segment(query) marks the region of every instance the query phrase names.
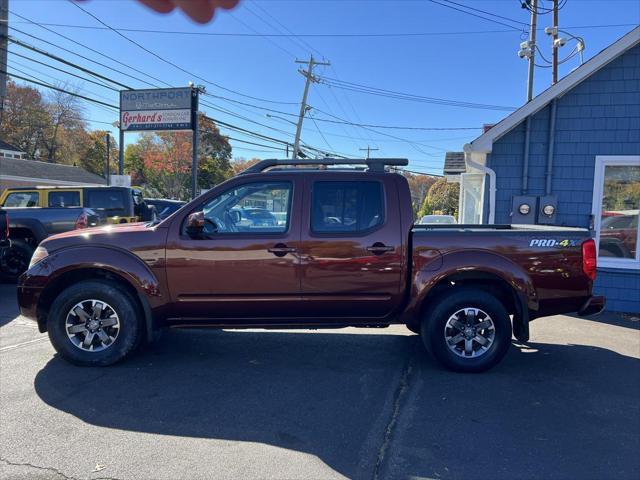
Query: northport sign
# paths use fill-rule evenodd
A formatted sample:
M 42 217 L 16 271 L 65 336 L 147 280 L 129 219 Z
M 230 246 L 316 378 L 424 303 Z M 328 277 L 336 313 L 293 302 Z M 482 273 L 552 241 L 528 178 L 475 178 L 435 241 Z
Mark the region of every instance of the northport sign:
M 126 90 L 120 92 L 120 127 L 122 131 L 163 130 L 193 130 L 194 114 L 197 109 L 197 94 L 192 87 L 179 88 L 140 90 Z
M 119 175 L 124 175 L 124 132 L 171 130 L 192 130 L 192 199 L 197 195 L 198 155 L 199 134 L 198 123 L 198 114 L 199 94 L 205 91 L 204 87 L 191 85 L 187 87 L 160 89 L 134 90 L 126 90 L 120 91 L 120 120 L 118 124 L 119 130 Z

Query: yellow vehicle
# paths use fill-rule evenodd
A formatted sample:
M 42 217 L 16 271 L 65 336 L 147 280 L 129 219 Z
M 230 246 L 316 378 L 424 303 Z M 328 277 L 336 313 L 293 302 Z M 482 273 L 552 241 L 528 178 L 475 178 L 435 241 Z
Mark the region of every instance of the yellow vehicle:
M 102 223 L 117 224 L 153 220 L 154 210 L 146 206 L 140 190 L 130 187 L 102 186 L 52 187 L 48 186 L 40 186 L 36 187 L 22 187 L 6 189 L 0 196 L 0 207 L 45 208 L 83 207 L 92 209 L 99 215 Z

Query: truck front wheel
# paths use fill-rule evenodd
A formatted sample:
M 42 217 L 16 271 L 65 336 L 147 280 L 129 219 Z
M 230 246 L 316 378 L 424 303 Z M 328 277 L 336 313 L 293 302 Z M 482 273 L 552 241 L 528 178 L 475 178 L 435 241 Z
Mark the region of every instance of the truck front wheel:
M 72 285 L 60 293 L 51 306 L 47 321 L 47 328 L 51 342 L 58 353 L 67 360 L 75 364 L 85 366 L 104 366 L 113 364 L 124 358 L 133 351 L 140 342 L 142 331 L 138 306 L 133 297 L 127 290 L 110 281 L 88 280 Z
M 449 369 L 461 372 L 480 372 L 488 370 L 502 360 L 510 347 L 512 330 L 509 314 L 500 301 L 485 291 L 473 288 L 462 287 L 452 291 L 438 302 L 423 321 L 421 327 L 421 335 L 426 348 L 436 359 Z

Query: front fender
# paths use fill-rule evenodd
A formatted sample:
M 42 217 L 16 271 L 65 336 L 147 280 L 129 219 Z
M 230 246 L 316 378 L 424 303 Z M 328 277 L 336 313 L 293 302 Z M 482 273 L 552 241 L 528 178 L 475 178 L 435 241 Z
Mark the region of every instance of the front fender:
M 162 297 L 161 286 L 159 280 L 145 263 L 138 257 L 126 250 L 118 247 L 97 245 L 91 246 L 66 247 L 52 252 L 44 259 L 26 272 L 22 281 L 22 286 L 27 286 L 44 288 L 66 273 L 74 270 L 89 269 L 99 269 L 111 272 L 125 279 L 142 294 L 148 296 L 150 300 Z
M 96 270 L 107 272 L 123 280 L 135 289 L 143 309 L 148 339 L 152 339 L 155 326 L 154 319 L 162 318 L 162 311 L 167 298 L 166 289 L 144 261 L 129 251 L 113 246 L 94 245 L 92 246 L 72 246 L 53 251 L 45 258 L 22 275 L 19 281 L 18 299 L 22 314 L 37 321 L 43 332 L 44 326 L 39 324 L 43 320 L 38 313 L 43 299 L 52 288 L 56 291 L 61 288 L 67 274 L 87 272 L 88 277 Z

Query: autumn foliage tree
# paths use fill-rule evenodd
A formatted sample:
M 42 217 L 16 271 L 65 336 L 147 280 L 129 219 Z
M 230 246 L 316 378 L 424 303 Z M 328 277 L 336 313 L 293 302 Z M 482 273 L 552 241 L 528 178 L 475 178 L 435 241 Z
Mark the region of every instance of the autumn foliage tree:
M 449 183 L 442 177 L 431 186 L 424 201 L 423 205 L 418 215 L 419 217 L 431 214 L 437 214 L 456 215 L 458 210 L 460 189 L 459 183 Z

